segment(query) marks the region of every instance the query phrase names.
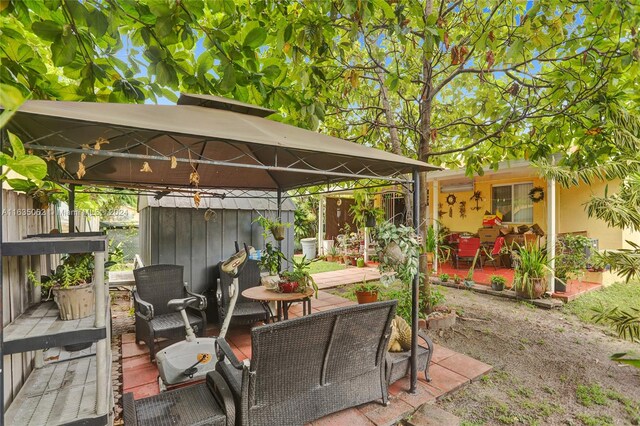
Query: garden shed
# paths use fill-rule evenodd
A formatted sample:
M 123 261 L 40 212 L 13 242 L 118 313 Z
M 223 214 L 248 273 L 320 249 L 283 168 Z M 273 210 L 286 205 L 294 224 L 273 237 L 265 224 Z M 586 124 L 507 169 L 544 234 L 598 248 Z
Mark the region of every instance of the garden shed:
M 184 279 L 194 292 L 203 292 L 212 288 L 218 277 L 217 264 L 235 253 L 235 242 L 241 245 L 245 243 L 259 249 L 264 248 L 263 230 L 259 224 L 253 222 L 260 214 L 273 220 L 277 215 L 277 204 L 273 201 L 274 195 L 259 191 L 238 192 L 230 191 L 217 191 L 216 197 L 204 197 L 197 208 L 192 197 L 176 195 L 165 196 L 159 199 L 149 195 L 140 195 L 138 205 L 140 215 L 139 224 L 140 254 L 145 265 L 158 264 L 176 264 L 184 266 Z M 293 255 L 294 245 L 294 232 L 292 226 L 286 229 L 286 235 L 282 243 L 282 251 L 288 259 Z M 295 206 L 290 199 L 284 199 L 281 208 L 281 221 L 293 224 Z

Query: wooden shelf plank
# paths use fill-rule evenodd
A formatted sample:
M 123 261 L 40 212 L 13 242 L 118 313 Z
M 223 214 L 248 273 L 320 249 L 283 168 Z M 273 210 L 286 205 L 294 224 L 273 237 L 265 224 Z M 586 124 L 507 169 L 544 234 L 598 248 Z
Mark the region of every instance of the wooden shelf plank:
M 68 345 L 78 343 L 91 342 L 106 338 L 106 327 L 95 327 L 95 314 L 78 320 L 61 320 L 55 302 L 51 301 L 35 305 L 29 309 L 4 328 L 4 333 L 2 347 L 4 354 L 9 354 Z M 107 313 L 110 305 L 107 301 Z
M 35 255 L 52 254 L 83 253 L 99 252 L 103 252 L 108 249 L 108 245 L 106 236 L 89 236 L 71 237 L 67 236 L 63 237 L 41 237 L 29 238 L 18 241 L 2 243 L 2 256 L 9 256 Z
M 96 356 L 88 357 L 50 364 L 42 368 L 34 370 L 25 383 L 20 392 L 5 413 L 5 424 L 26 425 L 59 425 L 84 420 L 83 424 L 99 424 L 104 425 L 108 423 L 108 415 L 98 416 L 96 412 Z

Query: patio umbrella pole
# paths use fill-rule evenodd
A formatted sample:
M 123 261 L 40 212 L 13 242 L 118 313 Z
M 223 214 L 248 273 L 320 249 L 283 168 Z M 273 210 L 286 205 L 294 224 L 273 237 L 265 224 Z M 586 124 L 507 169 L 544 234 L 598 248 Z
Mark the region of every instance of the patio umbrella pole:
M 4 362 L 3 364 L 4 355 L 2 350 L 4 322 L 0 323 L 0 410 L 0 414 L 2 414 L 2 418 L 0 418 L 0 425 L 3 425 L 4 413 Z M 4 298 L 2 297 L 3 293 L 4 277 L 3 273 L 2 250 L 2 236 L 3 238 L 2 220 L 0 220 L 0 277 L 2 277 L 0 280 L 0 321 L 3 317 L 3 312 Z M 2 152 L 4 147 L 4 140 L 5 134 L 4 130 L 0 130 L 0 152 Z M 0 212 L 3 208 L 2 199 L 2 190 L 0 190 Z M 0 167 L 0 172 L 2 171 L 2 167 Z
M 68 220 L 68 233 L 75 233 L 75 192 L 76 184 L 69 184 L 68 201 L 68 207 L 69 211 Z
M 281 222 L 282 221 L 281 216 L 282 212 L 281 210 L 282 196 L 282 192 L 280 188 L 278 187 L 276 194 L 277 200 L 277 221 Z M 280 239 L 279 241 L 277 241 L 278 248 L 281 252 L 282 246 L 282 242 Z
M 419 306 L 418 302 L 419 298 L 420 272 L 418 271 L 414 277 L 412 289 L 412 318 L 411 325 L 412 329 L 411 340 L 411 356 L 410 360 L 411 366 L 410 393 L 416 393 L 417 375 L 417 349 L 418 327 L 418 312 Z M 420 188 L 418 171 L 414 169 L 413 174 L 413 223 L 417 235 L 419 233 L 420 219 Z

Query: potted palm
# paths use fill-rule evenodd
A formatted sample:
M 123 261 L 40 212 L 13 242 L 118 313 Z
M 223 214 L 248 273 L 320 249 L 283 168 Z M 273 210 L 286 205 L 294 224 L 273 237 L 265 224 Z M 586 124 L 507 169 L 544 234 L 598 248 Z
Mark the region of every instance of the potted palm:
M 363 304 L 375 302 L 378 300 L 379 291 L 379 287 L 377 283 L 368 283 L 364 277 L 362 283 L 355 286 L 355 294 L 357 298 L 359 304 Z
M 279 272 L 280 270 L 281 261 L 285 259 L 284 255 L 278 248 L 273 246 L 271 243 L 267 243 L 263 252 L 260 260 L 258 263 L 260 267 L 266 275 L 261 277 L 261 283 L 268 289 L 276 289 L 280 280 Z
M 543 295 L 546 290 L 546 273 L 550 271 L 547 258 L 546 253 L 535 244 L 528 244 L 519 248 L 518 259 L 516 265 L 514 281 L 514 288 L 518 297 L 530 299 L 536 299 Z

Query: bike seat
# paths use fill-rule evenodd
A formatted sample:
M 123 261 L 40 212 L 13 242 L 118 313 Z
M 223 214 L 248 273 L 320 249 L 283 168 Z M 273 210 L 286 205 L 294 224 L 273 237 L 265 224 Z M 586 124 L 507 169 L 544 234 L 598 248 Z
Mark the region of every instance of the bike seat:
M 167 307 L 172 310 L 179 311 L 184 309 L 189 306 L 197 304 L 199 298 L 193 297 L 189 297 L 180 299 L 172 299 L 167 303 Z

